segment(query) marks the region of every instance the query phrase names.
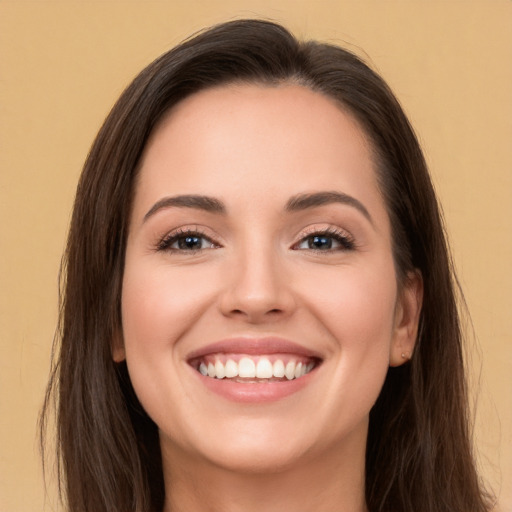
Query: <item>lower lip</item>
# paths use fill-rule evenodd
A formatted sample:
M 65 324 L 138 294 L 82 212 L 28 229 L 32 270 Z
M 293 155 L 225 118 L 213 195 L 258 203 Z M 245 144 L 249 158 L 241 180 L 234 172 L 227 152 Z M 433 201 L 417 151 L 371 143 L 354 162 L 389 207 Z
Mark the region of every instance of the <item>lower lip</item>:
M 218 379 L 204 376 L 195 370 L 193 370 L 197 375 L 201 382 L 211 391 L 231 401 L 243 403 L 260 403 L 277 401 L 298 392 L 310 383 L 314 376 L 315 368 L 311 372 L 299 378 L 288 381 L 253 383 L 243 383 L 237 382 L 227 379 Z

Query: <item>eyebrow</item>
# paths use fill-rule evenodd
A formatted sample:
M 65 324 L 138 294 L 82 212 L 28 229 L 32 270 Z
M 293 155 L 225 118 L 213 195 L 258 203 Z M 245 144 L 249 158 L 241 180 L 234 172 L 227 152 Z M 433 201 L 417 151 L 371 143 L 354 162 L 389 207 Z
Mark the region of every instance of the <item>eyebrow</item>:
M 290 212 L 295 212 L 334 203 L 338 203 L 353 207 L 363 214 L 366 219 L 373 225 L 373 220 L 370 214 L 366 208 L 359 200 L 345 193 L 332 191 L 322 191 L 324 192 L 308 193 L 296 195 L 289 199 L 285 207 L 285 211 Z M 213 197 L 201 195 L 179 195 L 175 196 L 165 197 L 155 203 L 145 215 L 143 221 L 144 223 L 150 217 L 162 209 L 174 207 L 199 209 L 207 212 L 225 215 L 227 211 L 226 207 L 222 201 Z
M 291 198 L 287 203 L 285 209 L 286 211 L 293 212 L 304 210 L 334 203 L 339 203 L 353 207 L 363 214 L 366 219 L 373 225 L 373 220 L 367 208 L 357 199 L 347 194 L 334 191 L 323 191 L 323 192 L 300 194 Z
M 222 214 L 226 214 L 226 206 L 219 200 L 212 197 L 200 195 L 180 195 L 178 196 L 166 197 L 156 202 L 145 215 L 143 221 L 144 222 L 150 217 L 162 209 L 173 207 L 184 208 L 190 208 L 202 210 L 213 213 Z

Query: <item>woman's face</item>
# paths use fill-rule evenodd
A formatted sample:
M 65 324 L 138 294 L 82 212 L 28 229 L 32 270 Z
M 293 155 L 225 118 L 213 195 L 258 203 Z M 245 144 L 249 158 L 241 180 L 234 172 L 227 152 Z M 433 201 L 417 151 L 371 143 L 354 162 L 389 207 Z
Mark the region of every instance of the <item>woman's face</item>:
M 392 255 L 389 219 L 377 183 L 369 145 L 357 123 L 328 98 L 299 86 L 266 87 L 240 84 L 203 91 L 181 102 L 164 118 L 148 142 L 141 163 L 129 231 L 122 296 L 123 339 L 113 348 L 116 361 L 126 358 L 131 379 L 140 402 L 159 428 L 163 453 L 241 470 L 266 471 L 323 456 L 364 448 L 369 412 L 381 389 L 388 367 L 404 361 L 402 353 L 411 353 L 416 333 L 418 287 L 413 284 L 398 292 Z

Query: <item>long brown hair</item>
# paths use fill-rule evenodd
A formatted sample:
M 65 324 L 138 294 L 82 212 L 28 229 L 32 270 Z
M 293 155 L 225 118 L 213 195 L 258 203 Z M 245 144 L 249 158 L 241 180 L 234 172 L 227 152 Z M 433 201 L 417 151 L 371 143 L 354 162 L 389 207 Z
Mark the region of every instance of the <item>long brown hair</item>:
M 461 331 L 455 296 L 456 286 L 440 213 L 422 152 L 412 129 L 399 104 L 383 80 L 355 55 L 339 47 L 313 42 L 299 42 L 281 26 L 266 21 L 242 20 L 219 25 L 191 38 L 154 61 L 135 78 L 111 110 L 90 151 L 78 187 L 63 266 L 62 301 L 55 361 L 42 414 L 42 440 L 53 396 L 57 399 L 57 441 L 60 472 L 68 509 L 72 512 L 158 511 L 163 507 L 164 489 L 157 428 L 140 405 L 132 389 L 125 364 L 112 362 L 111 343 L 121 332 L 120 299 L 127 231 L 140 157 L 149 136 L 163 114 L 182 99 L 202 89 L 235 82 L 270 84 L 297 83 L 334 99 L 358 120 L 371 143 L 377 165 L 378 179 L 392 225 L 393 249 L 398 282 L 411 271 L 421 271 L 425 287 L 418 339 L 412 360 L 399 368 L 390 368 L 382 391 L 371 412 L 366 457 L 366 500 L 370 512 L 482 512 L 490 509 L 476 473 L 470 439 Z

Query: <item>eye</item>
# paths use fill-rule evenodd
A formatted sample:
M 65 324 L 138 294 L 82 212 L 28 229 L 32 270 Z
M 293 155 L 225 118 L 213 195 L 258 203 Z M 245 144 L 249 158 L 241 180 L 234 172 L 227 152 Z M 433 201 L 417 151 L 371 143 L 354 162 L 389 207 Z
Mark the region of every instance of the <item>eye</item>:
M 337 251 L 350 250 L 354 249 L 355 245 L 351 237 L 344 233 L 337 230 L 324 230 L 324 231 L 312 233 L 302 239 L 299 243 L 294 246 L 294 249 L 299 250 L 308 250 L 325 252 L 332 251 Z
M 165 237 L 158 245 L 158 250 L 162 251 L 185 252 L 194 252 L 209 249 L 217 248 L 218 246 L 208 237 L 197 231 L 180 230 L 179 232 L 172 233 Z

